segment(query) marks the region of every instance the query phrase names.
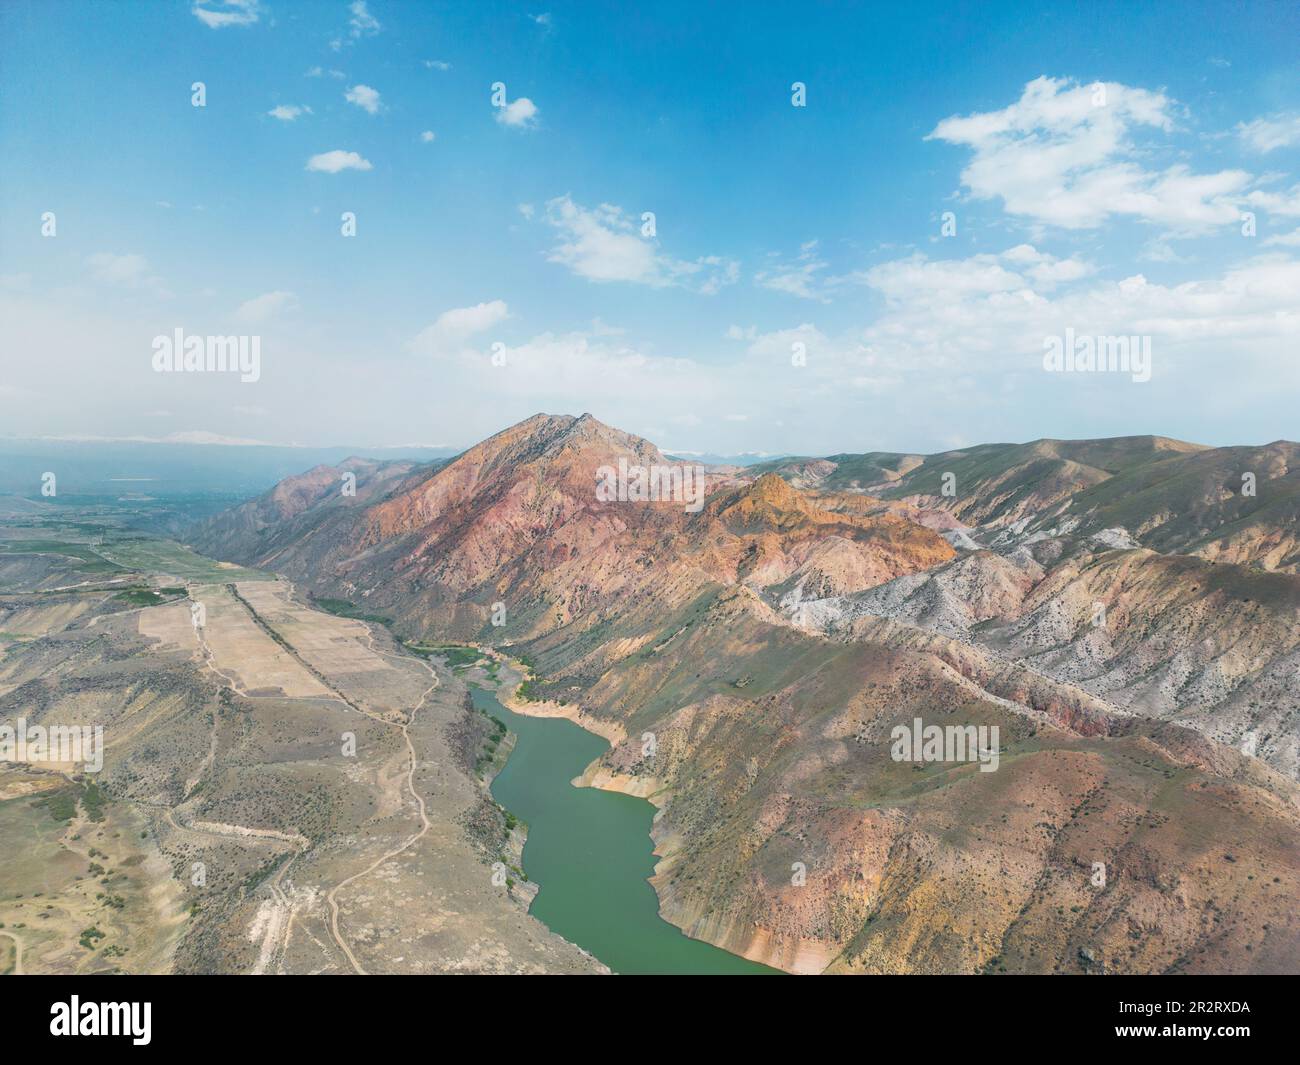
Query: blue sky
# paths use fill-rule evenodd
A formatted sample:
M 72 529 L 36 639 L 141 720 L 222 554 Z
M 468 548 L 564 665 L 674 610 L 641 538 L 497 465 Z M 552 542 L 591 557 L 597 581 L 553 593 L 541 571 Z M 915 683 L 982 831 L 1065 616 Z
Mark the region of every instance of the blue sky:
M 936 450 L 984 441 L 1158 433 L 1219 445 L 1297 437 L 1300 319 L 1300 17 L 1294 4 L 1015 5 L 655 4 L 651 12 L 622 4 L 254 2 L 100 4 L 8 1 L 0 10 L 0 358 L 0 433 L 186 439 L 196 433 L 277 443 L 465 445 L 536 411 L 590 413 L 676 450 L 795 452 Z M 258 334 L 262 377 L 153 373 L 150 340 L 178 328 L 198 335 Z M 1044 371 L 1044 337 L 1072 333 L 1151 337 L 1151 378 Z M 356 214 L 357 236 L 340 235 L 342 212 Z M 806 84 L 806 107 L 791 106 L 793 82 Z M 493 83 L 504 82 L 508 108 L 492 106 Z M 191 106 L 193 82 L 205 83 L 206 106 Z M 42 236 L 43 213 L 55 213 L 57 235 Z

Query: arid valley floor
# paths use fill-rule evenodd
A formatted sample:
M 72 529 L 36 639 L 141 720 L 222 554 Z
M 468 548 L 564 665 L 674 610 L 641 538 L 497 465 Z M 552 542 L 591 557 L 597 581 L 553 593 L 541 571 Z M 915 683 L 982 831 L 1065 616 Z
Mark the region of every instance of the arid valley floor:
M 586 972 L 603 967 L 526 915 L 529 887 L 520 879 L 507 889 L 491 884 L 491 862 L 518 862 L 519 840 L 485 790 L 497 754 L 490 720 L 467 708 L 465 681 L 435 658 L 402 650 L 383 628 L 305 606 L 289 583 L 198 558 L 168 544 L 115 544 L 111 533 L 93 548 L 10 540 L 0 559 L 5 656 L 0 671 L 3 714 L 103 724 L 112 800 L 88 801 L 89 776 L 70 780 L 54 765 L 0 768 L 0 852 L 6 855 L 0 883 L 0 972 Z M 356 757 L 341 756 L 345 732 L 356 736 Z M 192 623 L 192 605 L 205 608 L 203 626 Z M 42 537 L 77 536 L 60 524 Z M 157 550 L 145 564 L 134 551 Z

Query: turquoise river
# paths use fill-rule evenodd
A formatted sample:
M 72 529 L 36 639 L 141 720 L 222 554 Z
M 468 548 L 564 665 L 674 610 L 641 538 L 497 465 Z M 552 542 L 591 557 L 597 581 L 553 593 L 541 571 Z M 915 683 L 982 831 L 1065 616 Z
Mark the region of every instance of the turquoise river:
M 495 799 L 528 826 L 528 834 L 523 856 L 524 872 L 540 889 L 529 911 L 560 936 L 582 947 L 619 974 L 775 974 L 775 970 L 688 937 L 660 916 L 657 897 L 648 880 L 655 864 L 650 833 L 655 808 L 644 799 L 598 789 L 574 787 L 570 782 L 609 747 L 605 740 L 564 719 L 526 717 L 506 709 L 491 692 L 472 687 L 474 705 L 506 725 L 517 737 L 516 746 L 490 788 Z

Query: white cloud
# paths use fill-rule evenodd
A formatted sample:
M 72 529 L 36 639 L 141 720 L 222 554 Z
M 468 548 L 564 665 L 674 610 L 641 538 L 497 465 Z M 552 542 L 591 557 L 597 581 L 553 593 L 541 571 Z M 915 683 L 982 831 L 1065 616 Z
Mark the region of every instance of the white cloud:
M 1300 261 L 1265 255 L 1217 276 L 1177 285 L 1158 285 L 1139 274 L 1118 280 L 1053 280 L 1062 262 L 1020 245 L 1003 254 L 934 261 L 916 255 L 883 264 L 859 277 L 884 297 L 884 309 L 866 327 L 829 335 L 811 322 L 766 333 L 733 325 L 727 337 L 748 342 L 742 365 L 718 365 L 717 384 L 727 389 L 721 410 L 756 409 L 766 427 L 786 419 L 805 439 L 830 426 L 831 439 L 849 437 L 864 393 L 876 400 L 869 439 L 891 439 L 895 448 L 918 436 L 955 446 L 999 437 L 1010 418 L 1021 438 L 1151 431 L 1184 424 L 1188 407 L 1210 402 L 1220 418 L 1237 421 L 1236 434 L 1250 438 L 1252 422 L 1265 407 L 1281 409 L 1275 396 L 1294 396 L 1300 388 L 1300 364 L 1293 358 L 1294 336 L 1300 335 Z M 1107 373 L 1067 378 L 1042 370 L 1045 337 L 1061 335 L 1069 327 L 1079 334 L 1152 337 L 1153 377 L 1147 384 L 1134 384 L 1129 375 Z M 1047 265 L 1049 290 L 1028 276 L 1034 266 Z M 662 409 L 646 403 L 637 414 L 646 419 L 666 417 Z M 777 432 L 746 437 L 786 446 Z M 792 352 L 805 352 L 805 365 L 791 367 Z M 712 375 L 700 394 L 711 394 Z
M 527 97 L 520 97 L 515 100 L 496 109 L 495 118 L 497 122 L 508 127 L 521 128 L 530 128 L 536 124 L 536 117 L 539 112 L 535 104 Z
M 871 270 L 824 278 L 818 276 L 828 266 L 817 254 L 818 241 L 802 244 L 798 257 L 793 262 L 781 262 L 756 273 L 755 283 L 765 288 L 824 303 L 832 302 L 827 294 L 849 283 L 866 284 L 892 297 L 946 274 L 956 290 L 979 292 L 1006 291 L 1034 287 L 1045 291 L 1090 275 L 1095 270 L 1091 264 L 1074 257 L 1061 259 L 1027 244 L 1020 244 L 1000 254 L 983 254 L 959 261 L 930 261 L 918 253 L 910 258 L 895 260 Z M 733 339 L 741 339 L 745 334 L 734 324 L 726 335 Z
M 740 270 L 738 262 L 721 256 L 705 256 L 692 263 L 673 263 L 688 276 L 699 273 L 697 290 L 703 295 L 715 295 L 724 287 L 734 284 L 739 280 Z
M 337 80 L 341 80 L 345 78 L 345 72 L 334 69 L 325 70 L 320 66 L 314 66 L 307 71 L 305 76 L 311 78 L 318 78 L 327 75 Z
M 352 169 L 364 171 L 372 170 L 372 164 L 354 151 L 333 150 L 312 156 L 306 164 L 306 170 L 330 173 L 337 173 L 344 170 Z
M 818 273 L 826 268 L 827 264 L 816 255 L 817 240 L 803 244 L 797 259 L 791 263 L 779 263 L 756 274 L 754 282 L 761 287 L 807 299 L 829 302 L 828 298 L 816 288 Z
M 1159 284 L 1140 275 L 1090 276 L 1045 288 L 1029 274 L 1034 267 L 1072 261 L 1017 245 L 1000 254 L 932 261 L 915 255 L 882 264 L 856 278 L 878 297 L 870 313 L 833 329 L 806 316 L 761 334 L 742 318 L 726 339 L 692 330 L 687 349 L 650 350 L 634 332 L 621 336 L 598 324 L 576 331 L 542 332 L 506 349 L 506 368 L 491 366 L 492 342 L 505 339 L 507 305 L 497 300 L 432 316 L 417 345 L 432 358 L 393 351 L 387 337 L 325 336 L 316 315 L 286 315 L 276 326 L 279 373 L 255 399 L 273 411 L 278 439 L 321 439 L 321 425 L 343 424 L 379 439 L 417 438 L 434 402 L 443 431 L 460 446 L 540 410 L 592 413 L 605 422 L 656 438 L 652 426 L 696 426 L 665 443 L 723 453 L 753 449 L 808 454 L 872 449 L 935 450 L 989 440 L 1161 433 L 1225 445 L 1285 436 L 1300 383 L 1293 338 L 1300 334 L 1300 263 L 1275 249 L 1229 270 L 1181 284 Z M 191 404 L 148 371 L 139 340 L 161 329 L 155 309 L 139 310 L 131 322 L 119 318 L 133 303 L 108 292 L 100 312 L 93 295 L 40 288 L 0 298 L 0 350 L 49 350 L 47 360 L 11 360 L 10 387 L 61 398 L 55 409 L 14 403 L 7 431 L 132 431 L 129 418 L 160 408 L 176 412 L 174 425 L 205 426 L 208 394 Z M 1145 385 L 1119 374 L 1059 375 L 1042 371 L 1043 339 L 1072 327 L 1079 333 L 1152 336 L 1155 373 Z M 128 420 L 93 425 L 66 413 L 99 409 L 110 397 Z M 230 332 L 217 321 L 186 324 L 194 332 Z M 806 365 L 791 362 L 795 343 L 807 349 Z M 375 401 L 357 409 L 352 397 L 365 390 Z M 134 360 L 141 372 L 125 378 L 120 369 Z M 248 401 L 234 385 L 227 404 Z M 746 423 L 726 419 L 733 411 L 750 415 Z M 819 304 L 797 305 L 818 314 Z
M 368 10 L 366 0 L 355 0 L 350 6 L 351 17 L 349 21 L 350 35 L 354 40 L 364 36 L 372 36 L 378 33 L 382 28 L 381 24 Z
M 380 92 L 364 84 L 359 84 L 345 91 L 345 99 L 373 115 L 378 113 L 381 109 L 380 98 Z
M 1139 254 L 1139 258 L 1144 261 L 1168 264 L 1183 263 L 1188 261 L 1184 256 L 1175 251 L 1168 241 L 1158 238 L 1148 241 Z
M 440 382 L 458 393 L 463 388 L 482 398 L 481 408 L 493 411 L 484 424 L 504 424 L 540 410 L 590 410 L 607 423 L 636 432 L 648 430 L 651 418 L 679 423 L 693 415 L 713 421 L 723 404 L 736 402 L 736 387 L 719 368 L 688 359 L 648 355 L 614 337 L 600 336 L 585 330 L 563 333 L 544 332 L 502 352 L 506 367 L 493 369 L 491 344 L 445 348 L 438 366 Z M 465 417 L 480 417 L 477 411 L 465 411 Z M 630 392 L 629 382 L 637 383 Z
M 609 205 L 590 210 L 577 205 L 566 194 L 547 203 L 547 219 L 562 235 L 561 243 L 554 248 L 549 256 L 550 261 L 568 266 L 574 273 L 594 281 L 629 281 L 657 285 L 668 285 L 672 280 L 658 267 L 656 246 L 634 233 L 634 225 L 619 208 Z
M 266 321 L 282 311 L 296 308 L 294 293 L 276 290 L 248 300 L 241 304 L 234 313 L 234 317 L 240 322 L 249 323 L 260 323 Z
M 1039 289 L 1050 289 L 1059 284 L 1075 281 L 1094 273 L 1094 267 L 1089 263 L 1074 257 L 1062 259 L 1040 251 L 1028 244 L 1021 244 L 1002 253 L 1002 260 L 1015 264 Z
M 209 4 L 215 4 L 215 8 L 196 5 L 192 8 L 192 14 L 210 28 L 217 29 L 233 26 L 247 26 L 259 22 L 260 10 L 257 0 L 209 0 Z
M 1300 143 L 1300 113 L 1283 113 L 1256 119 L 1248 123 L 1239 123 L 1237 130 L 1240 137 L 1249 147 L 1258 152 L 1267 153 L 1276 149 Z
M 504 301 L 499 299 L 488 302 L 482 302 L 473 306 L 448 310 L 439 315 L 435 322 L 421 331 L 411 343 L 417 351 L 437 356 L 456 352 L 464 348 L 469 339 L 493 327 L 509 317 L 508 307 Z
M 312 110 L 309 106 L 289 105 L 279 105 L 267 112 L 269 116 L 285 122 L 293 121 L 302 114 L 311 114 Z
M 546 219 L 561 237 L 548 256 L 549 260 L 566 266 L 577 275 L 598 282 L 624 281 L 658 287 L 682 285 L 710 295 L 738 279 L 739 267 L 734 261 L 715 256 L 702 257 L 692 262 L 677 260 L 661 253 L 654 242 L 640 236 L 635 222 L 619 207 L 605 203 L 594 209 L 583 208 L 567 195 L 550 200 L 546 206 Z
M 998 264 L 993 256 L 979 255 L 964 260 L 932 261 L 916 256 L 867 270 L 863 280 L 886 298 L 886 312 L 861 333 L 870 366 L 887 374 L 950 373 L 976 366 L 985 377 L 1037 370 L 1045 338 L 1072 327 L 1079 335 L 1151 335 L 1157 375 L 1173 363 L 1203 360 L 1212 373 L 1221 373 L 1225 360 L 1250 361 L 1281 374 L 1285 352 L 1300 323 L 1294 292 L 1300 290 L 1300 261 L 1265 256 L 1228 271 L 1221 277 L 1168 286 L 1151 283 L 1141 273 L 1119 281 L 1099 280 L 1063 286 L 1061 294 L 1049 294 Z
M 1288 233 L 1277 235 L 1266 239 L 1263 243 L 1264 246 L 1275 246 L 1300 247 L 1300 227 Z
M 747 348 L 747 354 L 763 361 L 789 361 L 794 344 L 802 344 L 804 348 L 815 352 L 819 357 L 827 354 L 834 346 L 828 337 L 812 323 L 805 322 L 795 327 L 760 333 L 752 329 L 748 331 L 746 337 L 750 342 Z
M 887 262 L 855 275 L 855 279 L 880 293 L 889 301 L 904 303 L 912 299 L 919 292 L 943 292 L 944 298 L 957 299 L 1023 290 L 1029 287 L 1022 275 L 1004 265 L 996 255 L 980 254 L 961 260 L 930 260 L 918 253 L 908 258 Z
M 420 135 L 421 142 L 430 143 L 434 141 L 436 136 L 434 132 L 430 130 L 425 130 Z
M 551 14 L 548 12 L 535 15 L 528 15 L 535 24 L 547 29 L 551 28 L 553 24 Z
M 1097 227 L 1113 216 L 1126 216 L 1184 231 L 1197 231 L 1238 221 L 1237 200 L 1252 179 L 1242 170 L 1196 175 L 1180 163 L 1155 172 L 1144 168 L 1145 155 L 1134 139 L 1139 132 L 1172 132 L 1173 102 L 1162 94 L 1114 83 L 1084 86 L 1068 80 L 1040 77 L 1026 84 L 1020 100 L 1000 111 L 950 117 L 940 122 L 927 138 L 969 147 L 974 154 L 960 175 L 962 182 L 976 199 L 1000 199 L 1007 213 L 1070 229 Z
M 452 65 L 448 62 L 441 60 L 424 60 L 425 67 L 429 69 L 435 69 L 441 71 L 448 71 L 452 69 Z
M 1271 213 L 1289 217 L 1300 217 L 1300 183 L 1283 193 L 1276 193 L 1263 190 L 1254 190 L 1245 197 L 1245 201 L 1249 206 L 1259 208 Z

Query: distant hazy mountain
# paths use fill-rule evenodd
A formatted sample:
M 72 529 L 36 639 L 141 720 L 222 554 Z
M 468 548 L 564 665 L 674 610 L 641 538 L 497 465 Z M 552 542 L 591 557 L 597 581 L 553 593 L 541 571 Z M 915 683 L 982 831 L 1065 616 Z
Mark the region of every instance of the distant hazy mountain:
M 672 461 L 697 462 L 706 465 L 748 467 L 779 461 L 780 457 L 767 453 L 750 452 L 734 454 L 725 454 L 708 452 L 676 451 L 669 450 L 664 454 Z
M 264 491 L 282 479 L 316 465 L 337 463 L 360 454 L 380 460 L 435 461 L 456 454 L 453 448 L 404 447 L 371 449 L 351 447 L 308 448 L 208 443 L 110 441 L 26 440 L 0 438 L 0 492 L 39 497 L 44 473 L 54 471 L 59 495 L 113 499 L 124 496 L 149 496 L 157 498 L 212 493 L 244 497 Z

